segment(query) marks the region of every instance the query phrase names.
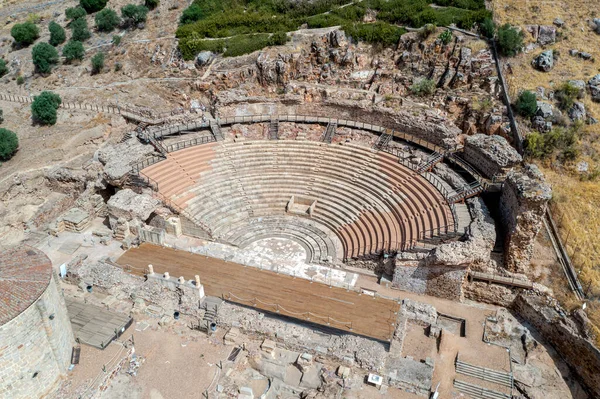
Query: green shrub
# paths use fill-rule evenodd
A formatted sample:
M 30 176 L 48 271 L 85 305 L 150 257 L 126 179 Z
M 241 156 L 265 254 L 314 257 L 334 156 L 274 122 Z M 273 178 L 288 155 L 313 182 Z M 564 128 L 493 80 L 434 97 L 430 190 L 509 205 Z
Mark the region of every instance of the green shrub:
M 444 45 L 448 45 L 452 40 L 453 37 L 452 32 L 448 29 L 441 33 L 438 37 L 440 40 Z
M 156 8 L 159 4 L 159 0 L 145 0 L 144 5 L 150 10 L 152 10 Z
M 64 43 L 66 39 L 66 35 L 65 31 L 59 24 L 54 21 L 53 21 L 49 23 L 49 28 L 50 36 L 49 43 L 53 46 L 57 46 L 60 44 Z
M 123 19 L 126 26 L 136 26 L 137 24 L 145 22 L 147 17 L 148 10 L 147 6 L 130 4 L 121 8 L 121 14 Z
M 114 10 L 106 8 L 98 12 L 95 16 L 95 21 L 96 27 L 99 31 L 104 32 L 110 32 L 114 30 L 118 26 L 120 22 L 120 18 Z
M 114 68 L 115 72 L 118 72 L 122 70 L 122 64 L 118 62 L 117 61 L 114 65 Z
M 516 102 L 515 106 L 518 114 L 529 118 L 535 115 L 537 108 L 537 99 L 536 94 L 530 91 L 523 91 L 519 96 Z
M 428 23 L 423 26 L 421 31 L 420 32 L 422 38 L 427 38 L 436 31 L 437 27 L 435 24 Z
M 66 58 L 66 62 L 69 63 L 75 60 L 82 60 L 85 54 L 85 50 L 82 43 L 78 41 L 71 40 L 64 46 L 62 54 Z
M 96 74 L 101 72 L 104 67 L 104 57 L 105 59 L 104 53 L 100 52 L 98 53 L 92 57 L 91 61 L 92 69 L 92 74 Z
M 116 46 L 118 46 L 120 44 L 122 37 L 119 35 L 113 35 L 112 39 L 112 43 Z
M 435 91 L 436 86 L 434 81 L 430 79 L 422 79 L 412 84 L 409 88 L 412 93 L 416 95 L 423 96 L 432 95 Z
M 102 10 L 106 5 L 108 1 L 109 0 L 80 0 L 80 4 L 83 9 L 89 14 Z
M 66 18 L 71 21 L 76 20 L 74 19 L 84 18 L 87 14 L 87 13 L 84 8 L 80 7 L 82 6 L 76 6 L 78 7 L 67 8 L 65 12 Z
M 495 35 L 496 31 L 496 25 L 492 19 L 487 17 L 484 21 L 479 24 L 479 28 L 480 32 L 484 37 L 492 39 Z
M 580 95 L 580 89 L 573 85 L 568 82 L 564 82 L 555 93 L 555 96 L 559 103 L 559 107 L 564 110 L 569 110 L 573 105 L 575 101 Z
M 58 63 L 58 52 L 54 47 L 47 43 L 39 43 L 33 47 L 32 52 L 32 59 L 35 66 L 37 72 L 44 74 L 50 73 L 53 66 Z
M 57 118 L 57 110 L 61 103 L 61 99 L 59 95 L 49 91 L 44 91 L 39 95 L 34 97 L 31 107 L 33 120 L 37 122 L 46 125 L 55 125 Z
M 562 162 L 575 160 L 578 156 L 580 151 L 578 145 L 577 140 L 580 133 L 580 129 L 581 125 L 575 124 L 567 129 L 563 127 L 556 127 L 547 133 L 540 133 L 536 132 L 528 134 L 525 141 L 525 147 L 526 155 L 533 158 L 542 159 L 555 155 L 558 160 Z
M 8 129 L 0 128 L 0 160 L 5 161 L 11 158 L 17 150 L 18 146 L 18 138 L 16 134 Z
M 270 38 L 269 37 L 268 45 L 271 46 L 283 45 L 287 43 L 288 39 L 289 40 L 287 35 L 286 32 L 277 32 L 273 34 L 272 34 Z
M 1 125 L 4 121 L 3 111 L 4 110 L 0 109 L 0 123 Z
M 39 31 L 38 27 L 34 24 L 30 22 L 23 23 L 14 25 L 11 30 L 11 35 L 19 46 L 25 47 L 33 43 L 39 36 Z
M 21 85 L 24 84 L 24 77 L 20 75 L 17 78 L 17 85 Z
M 184 10 L 180 19 L 180 24 L 187 24 L 195 22 L 203 18 L 205 14 L 202 9 L 198 4 L 194 3 Z
M 71 22 L 70 26 L 72 31 L 72 35 L 71 40 L 83 42 L 90 38 L 91 34 L 88 28 L 87 22 L 85 18 L 80 18 Z
M 514 56 L 522 50 L 523 44 L 523 33 L 517 30 L 509 24 L 505 24 L 499 28 L 497 33 L 498 39 L 497 37 L 500 53 L 506 56 Z
M 359 40 L 370 43 L 379 43 L 388 46 L 393 46 L 397 44 L 402 34 L 406 32 L 403 28 L 397 27 L 384 22 L 377 22 L 372 24 L 362 23 L 357 23 L 350 25 L 346 25 L 342 27 L 346 34 L 357 40 Z
M 0 77 L 2 77 L 8 73 L 8 67 L 6 66 L 6 62 L 4 59 L 0 58 Z

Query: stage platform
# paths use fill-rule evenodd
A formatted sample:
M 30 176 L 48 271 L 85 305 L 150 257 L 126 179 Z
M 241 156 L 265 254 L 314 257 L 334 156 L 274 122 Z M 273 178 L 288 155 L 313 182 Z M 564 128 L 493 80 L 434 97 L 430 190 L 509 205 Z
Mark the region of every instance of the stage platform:
M 399 304 L 395 301 L 334 287 L 306 280 L 225 261 L 188 252 L 144 243 L 138 248 L 128 250 L 116 262 L 123 267 L 130 265 L 132 274 L 142 275 L 148 264 L 152 264 L 155 272 L 161 274 L 168 272 L 173 280 L 180 276 L 193 280 L 195 275 L 199 275 L 207 295 L 220 297 L 229 301 L 273 313 L 313 323 L 382 341 L 389 342 L 393 336 Z

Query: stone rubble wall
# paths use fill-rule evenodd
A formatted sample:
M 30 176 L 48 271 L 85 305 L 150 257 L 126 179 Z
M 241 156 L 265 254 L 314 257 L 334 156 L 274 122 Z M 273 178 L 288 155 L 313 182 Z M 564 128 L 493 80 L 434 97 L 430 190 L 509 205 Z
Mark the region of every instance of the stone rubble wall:
M 593 397 L 600 397 L 600 351 L 590 340 L 583 337 L 578 330 L 577 323 L 562 312 L 557 311 L 555 307 L 548 306 L 546 297 L 519 295 L 513 305 L 514 310 L 530 324 L 537 329 L 544 339 L 552 345 L 569 365 L 575 370 L 589 390 Z
M 505 267 L 512 272 L 525 273 L 529 272 L 529 266 L 536 238 L 542 226 L 545 213 L 552 194 L 550 186 L 546 183 L 540 170 L 534 165 L 527 165 L 521 170 L 514 170 L 509 173 L 502 189 L 500 207 L 502 222 L 506 228 L 507 234 L 505 238 Z
M 442 266 L 408 265 L 397 263 L 393 278 L 393 286 L 401 290 L 444 298 L 454 300 L 462 300 L 462 283 L 465 277 L 467 271 L 466 267 L 458 268 L 454 267 Z
M 522 162 L 522 158 L 516 150 L 501 136 L 489 136 L 482 134 L 476 134 L 465 139 L 463 157 L 470 165 L 472 165 L 489 178 L 504 174 Z

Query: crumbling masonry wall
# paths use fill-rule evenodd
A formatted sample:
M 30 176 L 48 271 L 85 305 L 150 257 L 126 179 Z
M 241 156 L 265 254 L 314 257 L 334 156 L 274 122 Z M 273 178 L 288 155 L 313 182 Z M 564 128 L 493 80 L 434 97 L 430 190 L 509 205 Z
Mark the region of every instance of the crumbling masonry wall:
M 560 314 L 555 308 L 548 306 L 545 302 L 545 297 L 519 295 L 513 305 L 518 314 L 539 331 L 543 338 L 553 345 L 568 364 L 575 370 L 589 390 L 593 393 L 592 397 L 600 397 L 600 350 L 593 345 L 591 341 L 579 334 L 576 324 L 572 319 Z
M 393 286 L 401 290 L 434 296 L 454 300 L 462 300 L 463 295 L 462 290 L 462 283 L 467 270 L 466 267 L 436 266 L 397 264 L 395 270 L 393 278 Z
M 470 164 L 474 166 L 481 172 L 488 177 L 505 174 L 513 167 L 521 163 L 522 158 L 518 152 L 501 136 L 489 136 L 482 134 L 476 134 L 466 138 L 464 146 L 463 158 Z
M 500 204 L 501 217 L 507 232 L 505 239 L 505 267 L 513 272 L 524 273 L 528 271 L 535 241 L 538 233 L 541 229 L 548 202 L 551 198 L 551 188 L 545 181 L 541 171 L 534 165 L 527 165 L 521 170 L 514 170 L 509 173 L 502 189 Z

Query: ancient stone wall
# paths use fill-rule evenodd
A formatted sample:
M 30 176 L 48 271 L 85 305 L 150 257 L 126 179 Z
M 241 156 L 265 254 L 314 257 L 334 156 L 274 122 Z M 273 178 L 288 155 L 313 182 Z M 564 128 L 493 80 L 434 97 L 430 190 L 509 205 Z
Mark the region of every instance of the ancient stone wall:
M 56 387 L 59 380 L 66 372 L 70 364 L 72 349 L 75 342 L 65 303 L 56 278 L 54 274 L 47 288 L 39 299 L 18 316 L 0 327 L 0 398 L 26 399 L 43 397 L 48 394 Z
M 592 394 L 592 397 L 600 397 L 600 350 L 594 346 L 590 340 L 582 336 L 578 331 L 578 327 L 575 321 L 558 312 L 554 307 L 548 306 L 545 297 L 519 295 L 515 301 L 513 306 L 517 313 L 540 332 L 544 339 L 554 346 L 554 347 L 569 365 L 576 371 Z
M 466 267 L 432 266 L 414 265 L 397 264 L 395 270 L 392 283 L 394 287 L 402 290 L 445 298 L 453 300 L 461 300 L 463 295 L 462 290 L 462 284 L 467 270 Z
M 509 173 L 502 189 L 500 207 L 502 221 L 506 228 L 507 234 L 505 238 L 505 267 L 514 272 L 524 273 L 528 271 L 536 237 L 542 226 L 544 215 L 546 211 L 548 202 L 551 198 L 551 188 L 545 181 L 541 171 L 534 165 L 527 165 L 521 170 L 514 170 Z
M 514 148 L 501 136 L 489 136 L 481 134 L 477 134 L 472 136 L 467 137 L 464 144 L 463 158 L 485 175 L 490 178 L 496 175 L 502 175 L 521 162 L 522 158 Z

